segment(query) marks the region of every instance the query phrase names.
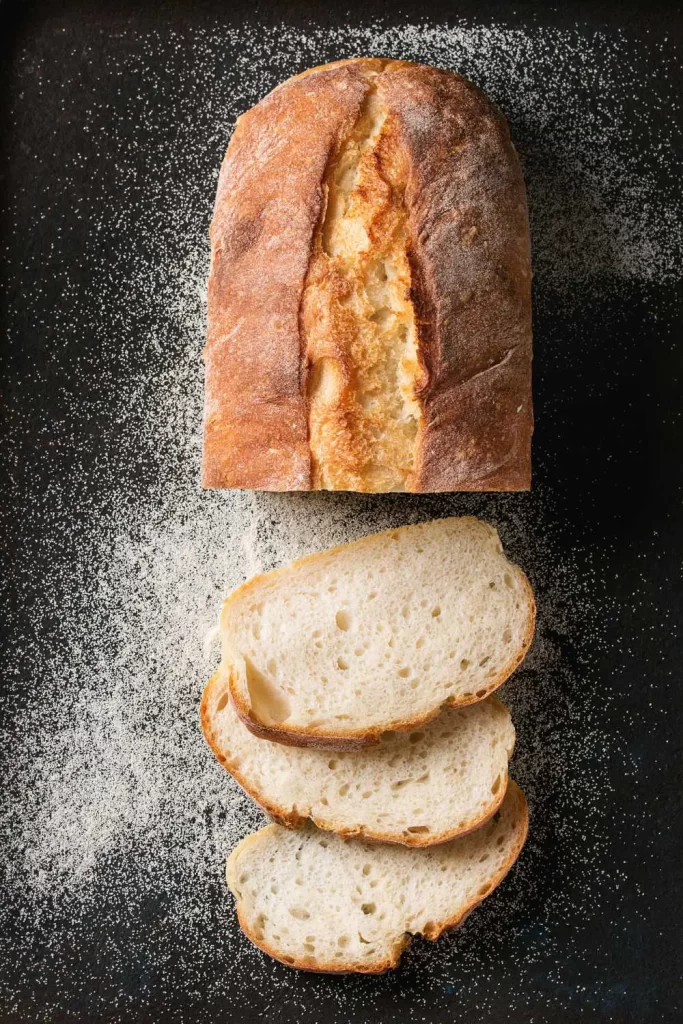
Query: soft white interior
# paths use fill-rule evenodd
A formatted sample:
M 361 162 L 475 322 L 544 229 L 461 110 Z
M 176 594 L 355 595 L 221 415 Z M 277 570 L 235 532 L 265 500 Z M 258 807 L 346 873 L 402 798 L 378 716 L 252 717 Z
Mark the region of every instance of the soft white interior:
M 273 824 L 243 841 L 228 859 L 227 881 L 238 901 L 244 923 L 254 937 L 274 951 L 283 960 L 303 966 L 368 965 L 385 960 L 408 933 L 425 933 L 432 936 L 484 898 L 497 882 L 524 836 L 525 820 L 523 797 L 512 784 L 500 809 L 491 821 L 475 832 L 442 845 L 421 850 L 346 839 L 308 827 L 294 832 Z
M 323 186 L 327 193 L 327 206 L 320 232 L 320 244 L 314 246 L 302 303 L 302 329 L 311 371 L 309 379 L 309 437 L 315 485 L 325 489 L 375 491 L 404 490 L 410 487 L 423 411 L 415 392 L 419 377 L 417 324 L 411 293 L 407 212 L 403 198 L 406 186 L 406 164 L 397 156 L 396 127 L 385 133 L 388 110 L 381 103 L 374 84 L 376 73 L 368 73 L 369 89 L 359 119 L 329 167 Z
M 324 552 L 244 586 L 225 602 L 222 618 L 224 659 L 233 667 L 239 692 L 255 718 L 265 724 L 309 729 L 313 732 L 339 734 L 386 728 L 401 721 L 419 721 L 450 699 L 465 703 L 485 696 L 494 681 L 514 667 L 530 626 L 533 600 L 523 573 L 505 558 L 495 529 L 476 520 L 452 518 L 380 533 L 331 552 Z
M 508 710 L 494 697 L 463 708 L 446 711 L 417 731 L 385 734 L 377 746 L 348 752 L 291 747 L 257 738 L 241 723 L 228 697 L 227 680 L 221 679 L 210 690 L 207 709 L 213 742 L 228 769 L 236 772 L 252 796 L 286 815 L 310 816 L 322 828 L 377 834 L 411 845 L 469 829 L 495 809 L 506 790 L 508 761 L 514 746 L 515 733 Z

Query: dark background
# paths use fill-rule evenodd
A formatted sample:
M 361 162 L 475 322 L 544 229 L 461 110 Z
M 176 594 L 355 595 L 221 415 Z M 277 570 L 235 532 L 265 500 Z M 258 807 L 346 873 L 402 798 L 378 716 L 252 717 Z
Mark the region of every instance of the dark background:
M 322 979 L 301 975 L 285 983 L 286 969 L 256 954 L 233 976 L 222 952 L 221 928 L 235 928 L 232 918 L 215 911 L 215 958 L 202 963 L 207 995 L 185 980 L 195 977 L 192 944 L 165 929 L 165 893 L 122 910 L 110 893 L 93 903 L 88 927 L 59 907 L 34 919 L 9 895 L 0 966 L 0 1021 L 115 1021 L 350 1021 L 375 1020 L 672 1023 L 683 1018 L 681 868 L 681 712 L 683 511 L 682 321 L 680 284 L 653 281 L 615 292 L 592 289 L 572 309 L 572 322 L 543 295 L 535 298 L 535 493 L 544 494 L 554 545 L 577 558 L 583 587 L 590 583 L 590 614 L 600 616 L 600 643 L 575 610 L 575 643 L 565 643 L 564 660 L 591 666 L 584 678 L 605 686 L 605 700 L 581 690 L 570 672 L 554 720 L 539 712 L 535 742 L 561 745 L 563 722 L 571 720 L 574 738 L 584 729 L 619 734 L 636 769 L 628 776 L 590 751 L 572 761 L 575 777 L 537 787 L 536 820 L 552 822 L 524 852 L 522 901 L 506 883 L 490 902 L 492 914 L 515 922 L 508 941 L 490 937 L 485 926 L 434 949 L 416 943 L 398 973 L 383 979 Z M 89 227 L 79 211 L 97 175 L 101 192 L 115 192 L 115 171 L 100 144 L 98 163 L 74 172 L 73 153 L 88 145 L 78 130 L 86 105 L 127 103 L 125 79 L 116 94 L 95 60 L 87 69 L 72 67 L 80 42 L 106 50 L 110 36 L 135 47 L 138 32 L 155 28 L 166 67 L 165 34 L 256 24 L 331 25 L 471 18 L 505 25 L 573 27 L 589 36 L 597 29 L 649 42 L 643 62 L 662 47 L 675 57 L 683 37 L 681 10 L 669 4 L 569 3 L 555 9 L 542 4 L 450 3 L 377 4 L 368 0 L 361 4 L 101 3 L 2 3 L 2 316 L 4 409 L 2 511 L 6 568 L 3 592 L 7 644 L 26 629 L 41 601 L 40 569 L 60 558 L 67 562 L 88 530 L 87 503 L 107 504 L 107 490 L 125 484 L 142 495 L 164 468 L 136 437 L 134 411 L 123 444 L 106 413 L 107 399 L 131 364 L 87 346 L 87 304 L 100 302 L 91 264 L 82 254 Z M 583 772 L 611 775 L 611 796 L 599 803 L 605 842 L 591 861 L 591 905 L 587 908 L 579 845 L 592 820 L 579 794 Z M 78 84 L 65 98 L 39 94 L 24 56 L 34 51 Z M 29 658 L 19 679 L 8 680 L 0 711 L 6 715 L 8 744 L 23 703 L 36 695 Z M 208 212 L 225 139 L 215 141 L 187 173 L 203 165 Z M 422 987 L 424 961 L 447 956 L 451 981 Z M 61 291 L 55 260 L 67 260 L 84 293 L 77 300 Z M 66 317 L 73 302 L 73 326 L 66 345 L 53 346 L 54 310 Z M 420 506 L 433 515 L 460 507 L 449 498 L 432 498 Z M 651 115 L 663 124 L 683 118 L 683 110 L 670 105 Z M 34 513 L 47 488 L 58 496 L 51 515 Z M 41 620 L 39 641 L 47 644 L 57 625 L 49 616 Z M 562 839 L 562 821 L 572 819 L 575 856 Z M 518 728 L 528 748 L 535 724 L 529 713 Z M 50 195 L 50 218 L 35 218 L 39 196 Z M 201 897 L 224 905 L 221 879 Z M 70 188 L 60 183 L 59 162 L 70 159 Z M 106 242 L 113 252 L 125 252 L 126 239 L 112 234 Z M 60 224 L 69 240 L 54 248 L 54 224 Z M 671 94 L 683 100 L 680 61 Z M 486 992 L 477 991 L 478 964 L 485 964 Z M 504 508 L 511 499 L 490 498 L 490 509 Z M 652 133 L 645 131 L 640 143 L 647 158 Z M 34 568 L 29 576 L 22 569 L 27 549 Z M 50 149 L 37 159 L 43 137 Z

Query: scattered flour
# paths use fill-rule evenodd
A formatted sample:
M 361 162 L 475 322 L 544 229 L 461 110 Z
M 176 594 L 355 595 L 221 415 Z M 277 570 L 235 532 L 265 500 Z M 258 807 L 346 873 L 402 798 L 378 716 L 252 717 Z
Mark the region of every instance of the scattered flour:
M 573 863 L 574 891 L 535 908 L 537 927 L 524 946 L 529 964 L 548 953 L 549 920 L 574 921 L 594 905 L 594 867 L 605 851 L 600 822 L 609 803 L 615 760 L 623 776 L 635 771 L 617 733 L 606 734 L 599 712 L 611 695 L 591 696 L 595 681 L 585 652 L 601 644 L 601 615 L 592 598 L 598 554 L 577 548 L 570 557 L 560 537 L 562 516 L 550 491 L 514 496 L 477 495 L 408 497 L 202 493 L 198 484 L 208 223 L 220 159 L 236 116 L 287 75 L 328 59 L 366 53 L 414 59 L 463 71 L 487 89 L 507 115 L 526 170 L 532 218 L 537 315 L 554 308 L 570 319 L 574 305 L 678 276 L 683 225 L 674 166 L 675 119 L 667 136 L 651 138 L 649 159 L 636 156 L 653 108 L 669 101 L 666 52 L 626 37 L 458 25 L 297 30 L 286 26 L 258 33 L 125 34 L 112 40 L 98 78 L 93 69 L 99 55 L 73 51 L 73 66 L 97 80 L 83 129 L 82 153 L 56 172 L 61 189 L 93 157 L 114 161 L 118 173 L 116 195 L 107 177 L 81 202 L 87 242 L 76 259 L 67 237 L 57 242 L 65 303 L 53 312 L 53 346 L 81 332 L 116 385 L 109 394 L 95 393 L 88 411 L 70 381 L 92 372 L 89 363 L 60 366 L 65 406 L 64 424 L 45 423 L 46 432 L 74 421 L 74 462 L 67 482 L 57 468 L 49 491 L 33 496 L 27 515 L 45 544 L 33 631 L 16 630 L 8 651 L 9 687 L 3 701 L 6 782 L 0 797 L 0 834 L 8 894 L 5 911 L 18 907 L 38 921 L 55 906 L 83 923 L 99 902 L 135 906 L 148 898 L 163 898 L 169 921 L 195 951 L 184 967 L 201 1000 L 213 975 L 203 963 L 216 954 L 218 923 L 234 969 L 253 970 L 259 956 L 229 930 L 230 902 L 217 918 L 204 893 L 222 890 L 222 863 L 232 845 L 264 820 L 203 745 L 197 714 L 202 687 L 217 659 L 204 642 L 225 593 L 248 576 L 303 554 L 386 527 L 447 514 L 477 514 L 498 525 L 507 551 L 531 576 L 539 603 L 538 637 L 524 666 L 505 689 L 519 733 L 513 774 L 527 791 L 533 816 L 528 851 L 493 911 L 487 903 L 439 953 L 417 946 L 409 957 L 434 989 L 453 981 L 478 993 L 484 1007 L 488 965 L 468 950 L 479 931 L 485 931 L 492 958 L 519 925 L 517 911 L 534 898 L 535 877 L 553 843 Z M 37 40 L 18 64 L 32 94 L 64 88 L 45 41 Z M 35 591 L 34 553 L 17 551 L 12 570 L 20 598 Z M 296 1003 L 297 981 L 276 974 L 262 1012 L 273 1012 L 282 997 Z M 124 116 L 107 103 L 116 77 L 140 84 Z M 343 1012 L 372 1008 L 372 992 L 350 988 Z M 102 435 L 77 434 L 85 416 L 101 417 Z M 42 198 L 42 215 L 49 216 L 58 199 Z M 86 289 L 75 266 L 86 265 Z M 21 390 L 14 422 L 21 426 Z M 120 243 L 102 247 L 108 232 Z

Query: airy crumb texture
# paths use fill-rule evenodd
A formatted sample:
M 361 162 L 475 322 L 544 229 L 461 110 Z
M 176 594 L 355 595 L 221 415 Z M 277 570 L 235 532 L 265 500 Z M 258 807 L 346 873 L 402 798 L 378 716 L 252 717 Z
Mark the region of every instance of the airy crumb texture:
M 417 732 L 385 733 L 377 746 L 365 750 L 341 752 L 297 748 L 255 737 L 240 720 L 229 698 L 228 679 L 218 672 L 207 685 L 200 712 L 204 733 L 217 758 L 263 808 L 282 823 L 294 825 L 309 816 L 318 827 L 347 835 L 361 835 L 409 846 L 430 846 L 474 829 L 494 813 L 506 793 L 508 764 L 514 745 L 515 731 L 508 711 L 494 696 L 465 708 L 445 711 Z
M 288 965 L 315 971 L 378 973 L 395 966 L 414 934 L 434 939 L 455 926 L 496 887 L 515 861 L 527 836 L 527 808 L 522 792 L 512 781 L 500 810 L 489 823 L 472 834 L 428 850 L 413 850 L 326 835 L 312 827 L 294 832 L 273 824 L 244 839 L 228 858 L 227 881 L 235 897 L 241 927 L 255 944 Z
M 408 257 L 409 241 L 404 197 L 408 170 L 405 151 L 387 107 L 383 105 L 374 80 L 382 69 L 369 62 L 364 74 L 369 86 L 359 117 L 328 169 L 323 187 L 328 202 L 315 238 L 302 300 L 301 324 L 309 366 L 309 428 L 314 487 L 334 490 L 389 491 L 411 490 L 417 439 L 422 410 L 415 394 L 420 375 L 417 356 L 417 331 L 414 305 L 410 302 L 411 272 Z
M 465 517 L 440 520 L 384 532 L 310 557 L 244 584 L 225 602 L 221 616 L 224 662 L 236 708 L 247 724 L 262 734 L 292 742 L 375 743 L 383 730 L 405 729 L 431 719 L 443 705 L 473 704 L 503 683 L 523 658 L 533 635 L 535 608 L 531 588 L 524 574 L 505 557 L 496 530 L 480 521 Z

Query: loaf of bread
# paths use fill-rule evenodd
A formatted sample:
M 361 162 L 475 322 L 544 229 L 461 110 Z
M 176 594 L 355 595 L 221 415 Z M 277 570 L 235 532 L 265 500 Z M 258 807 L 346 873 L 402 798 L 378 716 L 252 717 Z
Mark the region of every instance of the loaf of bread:
M 400 61 L 367 58 L 344 61 L 314 69 L 285 82 L 239 119 L 221 170 L 211 231 L 203 474 L 204 486 L 275 490 L 428 491 L 523 490 L 530 486 L 531 386 L 530 246 L 524 182 L 505 120 L 481 90 L 455 73 Z
M 471 834 L 425 850 L 348 840 L 309 827 L 294 832 L 272 824 L 243 840 L 232 853 L 227 864 L 227 882 L 237 901 L 238 918 L 243 931 L 261 949 L 290 966 L 317 971 L 379 973 L 397 965 L 402 953 L 416 934 L 434 940 L 447 930 L 457 927 L 477 904 L 493 891 L 517 859 L 526 837 L 528 818 L 526 803 L 518 787 L 511 781 L 501 808 L 487 824 Z
M 476 829 L 494 813 L 505 795 L 508 776 L 508 761 L 514 746 L 515 733 L 508 710 L 494 697 L 467 707 L 445 711 L 419 731 L 385 734 L 378 745 L 364 750 L 337 752 L 293 747 L 255 737 L 239 719 L 229 698 L 228 681 L 219 671 L 207 685 L 200 709 L 203 733 L 217 757 L 241 785 L 277 822 L 294 827 L 309 817 L 320 828 L 348 836 L 360 836 L 410 846 L 430 846 Z
M 495 529 L 473 518 L 449 518 L 388 531 L 310 557 L 242 584 L 224 603 L 221 618 L 223 657 L 221 672 L 228 677 L 232 701 L 245 724 L 259 736 L 292 744 L 345 748 L 377 742 L 383 731 L 413 729 L 436 716 L 443 706 L 465 705 L 481 700 L 503 683 L 524 657 L 534 632 L 535 606 L 531 588 L 523 572 L 505 557 Z

